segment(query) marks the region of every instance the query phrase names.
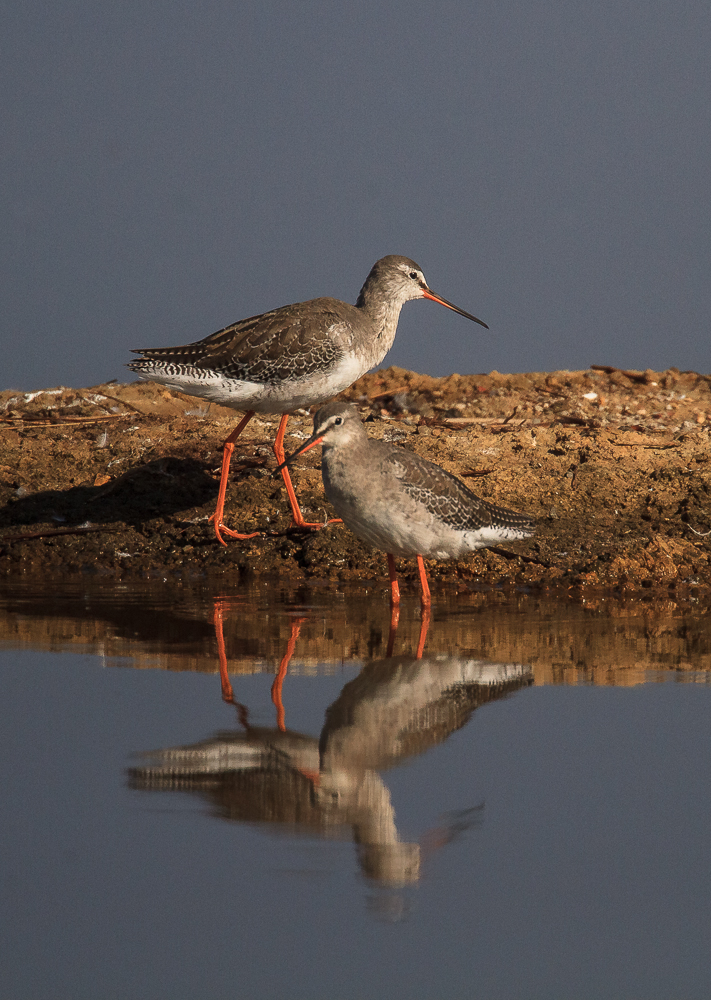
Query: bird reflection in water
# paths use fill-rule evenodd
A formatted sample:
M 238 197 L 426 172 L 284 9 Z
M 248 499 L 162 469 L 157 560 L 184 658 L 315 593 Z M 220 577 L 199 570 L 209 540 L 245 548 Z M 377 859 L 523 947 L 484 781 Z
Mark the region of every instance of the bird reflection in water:
M 252 726 L 247 707 L 236 700 L 230 680 L 222 626 L 229 602 L 217 600 L 214 617 L 223 699 L 236 707 L 241 730 L 220 733 L 199 743 L 144 753 L 151 763 L 129 769 L 129 784 L 133 789 L 195 792 L 209 803 L 213 815 L 233 821 L 256 822 L 326 838 L 351 836 L 357 847 L 361 871 L 375 883 L 396 888 L 418 881 L 423 859 L 453 840 L 480 818 L 481 806 L 448 814 L 435 829 L 425 832 L 417 843 L 401 840 L 389 790 L 380 774 L 438 745 L 467 723 L 473 711 L 484 703 L 501 698 L 533 682 L 529 666 L 492 662 L 434 653 L 423 655 L 429 621 L 423 619 L 416 654 L 392 656 L 392 629 L 386 658 L 368 662 L 326 711 L 324 725 L 318 738 L 287 729 L 281 690 L 305 617 L 292 619 L 290 639 L 271 690 L 278 720 L 275 728 Z

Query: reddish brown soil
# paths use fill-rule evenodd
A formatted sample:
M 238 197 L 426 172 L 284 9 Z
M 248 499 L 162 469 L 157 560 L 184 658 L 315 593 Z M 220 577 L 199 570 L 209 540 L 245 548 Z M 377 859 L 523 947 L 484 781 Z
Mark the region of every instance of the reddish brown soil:
M 535 516 L 540 522 L 534 539 L 478 552 L 462 562 L 430 564 L 433 587 L 511 585 L 557 590 L 581 587 L 586 594 L 610 587 L 705 601 L 711 590 L 711 377 L 691 372 L 625 372 L 615 369 L 509 375 L 496 373 L 438 379 L 392 368 L 364 377 L 343 395 L 360 405 L 371 436 L 401 443 L 463 477 L 474 493 Z M 250 541 L 218 545 L 208 519 L 214 508 L 223 441 L 238 419 L 235 412 L 146 383 L 28 393 L 0 392 L 0 571 L 8 577 L 97 574 L 122 578 L 236 578 L 250 574 L 340 580 L 386 578 L 385 556 L 364 546 L 341 525 L 310 533 L 288 533 L 288 506 L 282 482 L 271 477 L 275 462 L 270 448 L 278 417 L 254 418 L 237 444 L 226 508 L 226 524 L 242 529 L 271 531 Z M 293 477 L 306 517 L 322 520 L 331 512 L 323 495 L 316 448 L 301 460 Z M 290 419 L 286 450 L 294 449 L 311 430 L 311 418 L 303 412 Z M 402 562 L 403 575 L 413 577 L 413 566 Z

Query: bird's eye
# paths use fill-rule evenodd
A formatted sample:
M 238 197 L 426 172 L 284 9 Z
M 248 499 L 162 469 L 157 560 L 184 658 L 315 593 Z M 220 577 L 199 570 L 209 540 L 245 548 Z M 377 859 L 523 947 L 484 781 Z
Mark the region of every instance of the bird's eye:
M 343 422 L 343 418 L 341 417 L 336 417 L 334 420 L 334 424 L 338 426 L 342 424 Z
M 416 271 L 412 271 L 409 273 L 409 277 L 414 280 L 417 280 L 418 276 L 418 274 Z

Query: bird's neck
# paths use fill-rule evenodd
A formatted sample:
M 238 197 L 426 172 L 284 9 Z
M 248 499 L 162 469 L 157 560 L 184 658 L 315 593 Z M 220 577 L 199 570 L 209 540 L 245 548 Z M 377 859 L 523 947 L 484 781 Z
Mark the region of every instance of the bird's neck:
M 369 319 L 376 331 L 376 336 L 371 346 L 375 359 L 372 364 L 379 363 L 392 346 L 394 340 L 403 302 L 391 299 L 384 299 L 380 296 L 370 294 L 368 288 L 364 287 L 361 291 L 356 305 Z

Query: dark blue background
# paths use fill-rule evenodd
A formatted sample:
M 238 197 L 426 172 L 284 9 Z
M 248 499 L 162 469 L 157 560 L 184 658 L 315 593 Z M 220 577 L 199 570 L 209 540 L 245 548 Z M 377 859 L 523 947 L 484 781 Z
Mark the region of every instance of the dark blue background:
M 386 361 L 434 374 L 583 368 L 595 362 L 630 367 L 711 369 L 709 340 L 711 16 L 707 3 L 654 0 L 616 3 L 444 2 L 434 7 L 396 1 L 345 5 L 322 2 L 139 2 L 109 6 L 71 0 L 60 5 L 32 0 L 5 11 L 0 37 L 3 147 L 0 198 L 2 388 L 31 389 L 125 379 L 129 348 L 187 343 L 239 319 L 286 303 L 328 293 L 353 302 L 373 261 L 389 252 L 417 259 L 434 290 L 489 322 L 491 336 L 429 302 L 407 305 L 394 349 Z

